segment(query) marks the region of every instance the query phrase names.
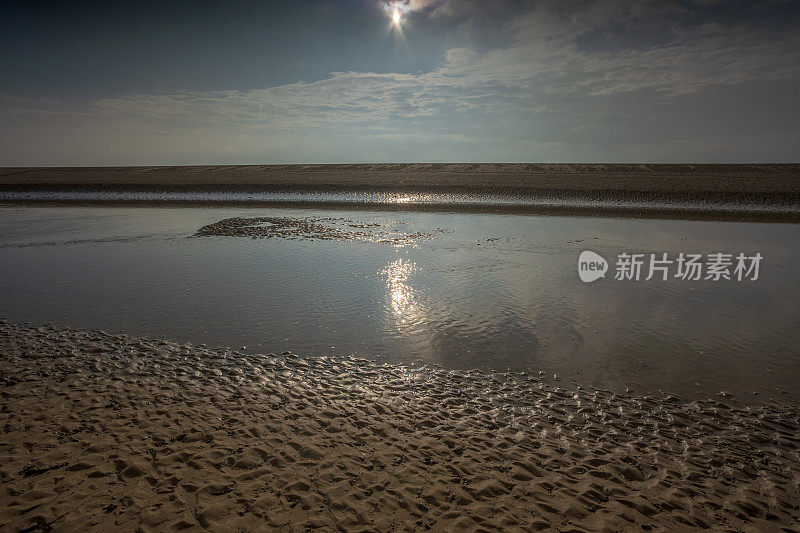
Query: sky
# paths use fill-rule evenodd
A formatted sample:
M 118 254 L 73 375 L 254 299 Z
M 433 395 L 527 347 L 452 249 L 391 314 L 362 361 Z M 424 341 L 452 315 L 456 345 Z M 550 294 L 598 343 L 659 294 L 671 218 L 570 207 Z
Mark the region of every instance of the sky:
M 54 166 L 402 162 L 800 162 L 800 2 L 773 0 L 398 0 L 301 0 L 262 2 L 44 2 L 29 0 L 3 4 L 0 19 L 0 166 Z M 401 13 L 399 25 L 392 22 L 393 11 Z

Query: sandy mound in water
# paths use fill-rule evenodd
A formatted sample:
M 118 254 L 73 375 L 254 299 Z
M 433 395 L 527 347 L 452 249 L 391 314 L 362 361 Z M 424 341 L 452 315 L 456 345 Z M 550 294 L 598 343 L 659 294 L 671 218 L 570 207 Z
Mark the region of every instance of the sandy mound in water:
M 270 238 L 322 240 L 371 242 L 383 244 L 406 244 L 422 238 L 428 238 L 432 235 L 418 232 L 411 233 L 394 231 L 379 223 L 370 223 L 338 217 L 313 218 L 309 217 L 235 217 L 225 219 L 202 227 L 196 232 L 195 237 L 208 237 L 213 236 L 261 238 Z M 443 232 L 441 228 L 436 232 Z
M 303 359 L 291 354 L 252 356 L 221 349 L 60 328 L 0 324 L 0 522 L 11 530 L 165 530 L 208 527 L 217 530 L 307 529 L 320 527 L 380 531 L 426 529 L 521 530 L 554 528 L 563 531 L 717 528 L 757 531 L 796 527 L 800 516 L 800 411 L 789 406 L 740 407 L 730 401 L 684 402 L 674 397 L 640 398 L 590 390 L 563 390 L 540 381 L 536 374 L 491 374 L 381 365 L 358 359 Z

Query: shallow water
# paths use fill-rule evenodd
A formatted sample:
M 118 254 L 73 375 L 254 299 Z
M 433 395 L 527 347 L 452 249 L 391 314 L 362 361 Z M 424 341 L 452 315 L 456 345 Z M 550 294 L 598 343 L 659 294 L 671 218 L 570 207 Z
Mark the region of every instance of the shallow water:
M 176 204 L 216 203 L 252 205 L 275 207 L 296 207 L 300 205 L 381 208 L 390 207 L 481 210 L 509 210 L 528 213 L 554 212 L 589 212 L 593 214 L 603 212 L 635 214 L 678 213 L 685 217 L 703 216 L 732 218 L 739 217 L 769 217 L 784 220 L 788 218 L 796 219 L 800 213 L 800 206 L 794 203 L 778 204 L 768 202 L 740 201 L 706 201 L 699 199 L 656 200 L 652 198 L 623 198 L 598 195 L 583 197 L 572 195 L 548 196 L 526 196 L 487 194 L 426 192 L 422 193 L 361 191 L 342 192 L 306 191 L 233 191 L 217 190 L 177 191 L 137 190 L 40 190 L 0 191 L 0 202 L 27 202 L 94 203 L 117 204 L 157 202 Z
M 0 316 L 16 321 L 51 322 L 75 327 L 96 328 L 267 352 L 290 350 L 301 355 L 352 354 L 389 361 L 421 361 L 456 368 L 542 370 L 576 384 L 648 393 L 663 390 L 689 397 L 705 397 L 726 389 L 745 399 L 800 398 L 800 309 L 797 304 L 800 293 L 800 225 L 435 212 L 431 213 L 223 207 L 24 207 L 9 205 L 0 208 Z M 614 259 L 621 253 L 760 253 L 764 257 L 757 281 L 613 280 Z M 387 234 L 419 237 L 380 243 L 373 239 L 248 238 L 228 236 L 191 237 L 202 227 L 232 217 L 339 218 Z M 578 255 L 588 248 L 612 262 L 605 280 L 582 283 L 577 274 Z

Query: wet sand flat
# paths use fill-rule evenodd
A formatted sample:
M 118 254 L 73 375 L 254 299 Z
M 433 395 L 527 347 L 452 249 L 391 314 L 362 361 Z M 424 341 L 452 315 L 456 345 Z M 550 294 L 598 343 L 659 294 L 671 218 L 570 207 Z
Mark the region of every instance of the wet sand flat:
M 420 163 L 388 164 L 183 166 L 119 167 L 0 167 L 0 187 L 111 186 L 150 186 L 162 188 L 193 186 L 315 187 L 422 188 L 453 188 L 469 190 L 526 191 L 562 190 L 567 191 L 612 191 L 713 194 L 718 193 L 741 194 L 800 194 L 800 164 L 576 164 Z
M 741 405 L 728 396 L 690 403 L 673 396 L 642 397 L 563 385 L 536 372 L 492 373 L 383 365 L 356 358 L 304 358 L 291 354 L 249 355 L 225 349 L 89 331 L 4 323 L 0 324 L 0 492 L 0 521 L 10 529 L 71 531 L 85 528 L 164 531 L 181 529 L 252 530 L 325 528 L 376 531 L 409 530 L 529 530 L 596 531 L 683 530 L 693 528 L 740 531 L 796 531 L 800 513 L 800 412 L 794 404 Z
M 314 206 L 404 209 L 542 213 L 594 214 L 731 220 L 800 221 L 800 164 L 552 164 L 446 163 L 432 164 L 408 163 L 402 164 L 273 165 L 154 167 L 0 168 L 0 201 L 25 203 L 160 204 L 229 204 Z

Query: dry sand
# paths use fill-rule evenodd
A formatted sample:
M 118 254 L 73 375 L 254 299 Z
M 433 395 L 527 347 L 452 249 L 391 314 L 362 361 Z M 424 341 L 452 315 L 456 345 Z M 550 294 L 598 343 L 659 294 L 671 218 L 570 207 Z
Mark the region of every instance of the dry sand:
M 137 530 L 210 529 L 222 531 L 319 528 L 354 530 L 531 530 L 590 531 L 715 529 L 737 531 L 797 531 L 800 518 L 800 411 L 794 406 L 775 404 L 745 407 L 726 397 L 691 403 L 669 396 L 645 398 L 593 390 L 563 389 L 542 380 L 538 373 L 492 374 L 375 364 L 361 359 L 305 359 L 292 355 L 247 355 L 228 350 L 54 327 L 37 327 L 0 323 L 0 522 L 5 530 Z

